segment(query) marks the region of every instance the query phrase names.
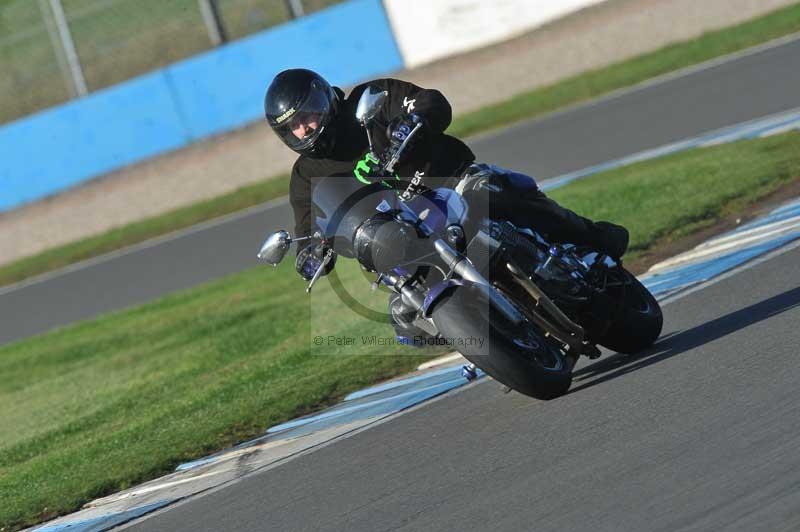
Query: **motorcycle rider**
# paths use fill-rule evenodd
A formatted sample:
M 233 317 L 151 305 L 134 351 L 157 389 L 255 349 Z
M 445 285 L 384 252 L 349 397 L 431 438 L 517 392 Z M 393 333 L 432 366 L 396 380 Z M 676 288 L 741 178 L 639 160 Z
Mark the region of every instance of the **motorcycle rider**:
M 401 179 L 422 178 L 425 187 L 447 186 L 467 193 L 487 172 L 488 165 L 475 165 L 475 155 L 462 141 L 444 133 L 452 119 L 451 106 L 439 90 L 425 89 L 399 79 L 378 79 L 355 86 L 347 97 L 340 88 L 332 86 L 316 72 L 304 69 L 289 69 L 278 74 L 267 89 L 264 105 L 266 119 L 277 136 L 291 149 L 300 155 L 293 166 L 290 183 L 290 201 L 294 212 L 296 236 L 313 235 L 315 228 L 311 206 L 311 195 L 317 179 L 330 176 L 357 179 L 366 184 L 371 183 L 370 171 L 380 163 L 370 157 L 367 137 L 354 115 L 360 96 L 370 86 L 389 93 L 379 113 L 368 125 L 376 152 L 380 154 L 403 138 L 404 133 L 421 121 L 423 125 L 413 144 L 409 145 L 394 170 Z M 622 256 L 628 245 L 628 232 L 623 227 L 605 222 L 594 222 L 560 206 L 544 194 L 530 177 L 492 167 L 489 172 L 492 216 L 509 220 L 519 227 L 533 227 L 549 240 L 590 246 L 616 259 Z M 296 269 L 304 279 L 310 280 L 320 265 L 326 249 L 319 243 L 312 243 L 297 252 Z M 322 274 L 330 273 L 335 263 L 332 259 Z

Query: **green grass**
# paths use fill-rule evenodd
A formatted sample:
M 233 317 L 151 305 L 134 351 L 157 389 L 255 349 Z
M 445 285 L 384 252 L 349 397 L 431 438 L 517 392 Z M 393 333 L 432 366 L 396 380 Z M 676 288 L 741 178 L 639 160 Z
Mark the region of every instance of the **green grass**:
M 551 86 L 522 94 L 506 102 L 459 117 L 454 122 L 449 131 L 460 136 L 476 133 L 538 115 L 637 83 L 661 74 L 755 45 L 800 30 L 800 5 L 794 5 L 740 25 L 707 34 L 697 39 L 667 47 L 652 53 L 569 79 Z M 0 286 L 5 285 L 128 245 L 138 242 L 283 195 L 288 190 L 287 177 L 278 177 L 197 205 L 164 214 L 152 219 L 122 227 L 97 236 L 55 248 L 4 266 L 0 267 Z M 331 0 L 320 0 L 315 8 L 329 4 Z
M 349 347 L 315 348 L 310 341 L 314 335 L 391 336 L 389 325 L 365 321 L 339 302 L 325 279 L 308 298 L 288 259 L 279 269 L 260 267 L 135 308 L 0 347 L 0 526 L 19 526 L 79 508 L 82 503 L 171 470 L 175 465 L 261 433 L 267 427 L 331 403 L 357 388 L 407 371 L 432 353 L 394 347 L 378 351 L 359 343 Z M 625 224 L 631 230 L 633 250 L 643 251 L 657 241 L 684 233 L 686 226 L 711 221 L 728 211 L 751 203 L 800 176 L 800 134 L 793 132 L 779 136 L 691 151 L 593 176 L 560 189 L 552 194 L 563 204 L 585 215 Z M 378 311 L 385 306 L 385 294 L 373 292 L 352 260 L 340 260 L 337 271 L 355 299 Z
M 627 257 L 631 259 L 660 242 L 670 241 L 712 224 L 724 216 L 753 203 L 800 176 L 800 133 L 792 132 L 785 135 L 681 153 L 669 157 L 648 161 L 575 182 L 565 187 L 550 192 L 549 196 L 576 211 L 596 220 L 606 219 L 627 226 L 630 231 L 630 245 Z
M 366 385 L 411 370 L 427 357 L 418 351 L 394 347 L 382 349 L 379 356 L 362 344 L 322 351 L 310 345 L 312 321 L 315 334 L 377 335 L 394 338 L 389 325 L 361 321 L 340 305 L 325 282 L 309 300 L 289 261 L 277 270 L 262 267 L 136 308 L 0 349 L 0 526 L 17 526 L 78 508 L 83 502 L 171 470 L 176 464 L 259 434 L 269 426 L 312 411 Z M 372 292 L 353 263 L 347 261 L 338 272 L 363 301 L 373 301 L 376 310 L 386 305 L 386 295 Z

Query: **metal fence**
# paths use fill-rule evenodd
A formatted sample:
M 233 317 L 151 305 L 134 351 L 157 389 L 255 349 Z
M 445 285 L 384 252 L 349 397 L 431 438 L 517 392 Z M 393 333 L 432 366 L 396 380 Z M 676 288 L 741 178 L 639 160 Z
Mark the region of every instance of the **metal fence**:
M 343 0 L 0 0 L 0 123 L 4 123 L 161 67 L 211 48 L 327 7 Z

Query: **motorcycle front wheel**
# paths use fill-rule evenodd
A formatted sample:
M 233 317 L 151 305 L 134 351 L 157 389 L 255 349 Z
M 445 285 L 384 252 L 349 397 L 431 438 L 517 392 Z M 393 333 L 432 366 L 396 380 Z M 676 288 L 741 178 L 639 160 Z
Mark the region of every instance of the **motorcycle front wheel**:
M 620 266 L 614 273 L 618 287 L 613 294 L 620 304 L 613 321 L 607 330 L 598 341 L 598 343 L 616 352 L 626 354 L 634 354 L 651 346 L 659 338 L 663 324 L 663 316 L 659 303 L 644 285 L 632 274 Z
M 456 286 L 438 302 L 433 309 L 431 316 L 441 336 L 453 345 L 467 359 L 499 382 L 523 394 L 539 399 L 552 399 L 566 393 L 572 383 L 572 365 L 561 351 L 542 335 L 532 323 L 524 321 L 517 326 L 492 306 L 481 289 L 473 285 Z

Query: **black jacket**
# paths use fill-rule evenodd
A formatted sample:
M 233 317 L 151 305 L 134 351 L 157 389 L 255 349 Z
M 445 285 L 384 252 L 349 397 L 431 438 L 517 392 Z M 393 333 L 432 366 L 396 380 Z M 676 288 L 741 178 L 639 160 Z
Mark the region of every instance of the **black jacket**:
M 424 176 L 425 186 L 444 186 L 474 160 L 474 154 L 462 141 L 443 133 L 452 120 L 451 106 L 438 90 L 423 89 L 413 84 L 395 79 L 380 79 L 365 83 L 354 88 L 346 99 L 341 89 L 335 88 L 343 100 L 336 119 L 333 124 L 337 140 L 330 158 L 317 159 L 301 155 L 293 166 L 290 184 L 290 201 L 295 215 L 295 235 L 302 236 L 313 233 L 316 225 L 311 212 L 311 199 L 313 188 L 320 177 L 339 176 L 355 179 L 354 171 L 357 163 L 363 159 L 369 150 L 366 133 L 355 119 L 356 106 L 363 91 L 369 86 L 388 91 L 389 95 L 382 109 L 369 125 L 376 153 L 382 153 L 389 144 L 387 128 L 392 119 L 402 115 L 416 114 L 423 118 L 426 124 L 424 135 L 411 152 L 395 169 L 399 177 L 411 179 L 417 172 Z

